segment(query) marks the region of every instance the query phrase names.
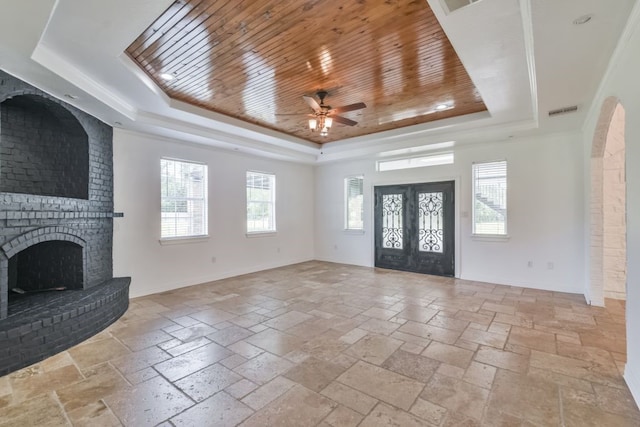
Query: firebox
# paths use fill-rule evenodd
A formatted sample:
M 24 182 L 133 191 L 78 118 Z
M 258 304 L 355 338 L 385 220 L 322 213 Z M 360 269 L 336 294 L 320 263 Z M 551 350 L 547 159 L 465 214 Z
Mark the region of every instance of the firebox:
M 83 248 L 75 243 L 64 241 L 47 241 L 29 247 L 10 258 L 8 262 L 8 278 L 9 298 L 36 292 L 57 291 L 83 289 Z

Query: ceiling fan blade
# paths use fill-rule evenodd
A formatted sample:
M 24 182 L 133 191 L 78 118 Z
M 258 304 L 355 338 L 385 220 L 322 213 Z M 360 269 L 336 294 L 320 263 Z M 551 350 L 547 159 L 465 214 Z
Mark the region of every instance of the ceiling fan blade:
M 340 107 L 333 109 L 333 112 L 338 113 L 342 113 L 357 110 L 366 108 L 366 104 L 362 102 L 358 102 L 360 103 L 356 103 Z
M 303 96 L 303 98 L 305 101 L 314 111 L 319 112 L 321 111 L 321 107 L 320 106 L 314 98 L 309 96 Z
M 357 124 L 357 122 L 347 118 L 339 116 L 332 116 L 334 115 L 330 116 L 333 120 L 335 122 L 343 124 L 349 126 L 353 126 Z

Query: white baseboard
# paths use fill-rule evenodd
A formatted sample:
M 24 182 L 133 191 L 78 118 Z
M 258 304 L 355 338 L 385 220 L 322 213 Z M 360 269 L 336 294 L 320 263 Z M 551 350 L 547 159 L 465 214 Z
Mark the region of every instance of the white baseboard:
M 137 290 L 135 284 L 135 277 L 132 277 L 132 284 L 130 290 L 130 298 L 134 298 L 168 291 L 181 288 L 233 277 L 286 266 L 314 260 L 314 257 L 308 258 L 293 259 L 285 261 L 272 262 L 258 265 L 254 265 L 239 269 L 220 272 L 211 275 L 205 276 L 188 278 L 182 281 L 162 283 L 154 285 L 153 289 Z
M 373 267 L 372 265 L 355 263 L 351 263 L 329 257 L 309 257 L 307 258 L 291 259 L 286 261 L 272 262 L 259 265 L 253 265 L 233 270 L 225 271 L 206 276 L 189 278 L 180 281 L 154 284 L 153 289 L 137 289 L 135 282 L 135 277 L 132 277 L 132 285 L 130 289 L 130 298 L 139 297 L 185 287 L 252 273 L 266 270 L 314 260 L 366 267 Z M 461 279 L 495 284 L 499 284 L 560 292 L 575 293 L 583 293 L 576 289 L 571 289 L 553 284 L 528 283 L 516 280 L 510 280 L 500 277 L 475 275 L 471 277 L 463 275 Z M 599 305 L 597 304 L 592 301 L 592 305 Z
M 624 378 L 635 401 L 640 408 L 640 373 L 635 370 L 628 362 L 625 367 L 624 374 Z
M 357 266 L 364 267 L 373 267 L 373 265 L 365 263 L 360 263 L 346 262 L 343 260 L 336 259 L 329 257 L 315 257 L 314 260 L 323 262 L 336 263 L 340 264 Z
M 576 287 L 569 287 L 563 284 L 547 282 L 530 282 L 528 281 L 504 277 L 478 274 L 470 275 L 463 273 L 459 279 L 480 282 L 526 288 L 558 292 L 577 294 L 584 294 L 584 290 Z

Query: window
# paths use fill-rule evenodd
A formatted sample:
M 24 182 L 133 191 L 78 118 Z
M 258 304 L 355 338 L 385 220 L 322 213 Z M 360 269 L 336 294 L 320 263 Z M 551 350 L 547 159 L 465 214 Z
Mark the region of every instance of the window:
M 411 157 L 389 160 L 382 160 L 377 162 L 377 167 L 379 172 L 405 169 L 452 164 L 454 163 L 454 153 L 441 153 L 419 157 Z
M 207 236 L 207 165 L 199 163 L 167 159 L 161 159 L 161 238 L 175 238 Z
M 497 162 L 479 163 L 473 165 L 473 184 L 474 192 L 473 215 L 473 233 L 479 235 L 506 235 L 507 229 L 507 161 L 495 161 Z
M 248 171 L 246 175 L 247 179 L 247 233 L 255 233 L 276 232 L 275 211 L 275 175 Z
M 353 176 L 345 178 L 345 230 L 363 230 L 363 176 Z

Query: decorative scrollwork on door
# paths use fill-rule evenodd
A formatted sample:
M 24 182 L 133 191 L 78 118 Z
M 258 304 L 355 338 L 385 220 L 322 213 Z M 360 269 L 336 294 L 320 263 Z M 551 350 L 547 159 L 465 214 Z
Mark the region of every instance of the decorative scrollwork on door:
M 382 198 L 382 248 L 403 249 L 403 194 L 384 194 Z
M 443 192 L 435 192 L 433 193 L 419 193 L 418 198 L 419 245 L 419 251 L 426 252 L 430 252 L 443 253 Z

